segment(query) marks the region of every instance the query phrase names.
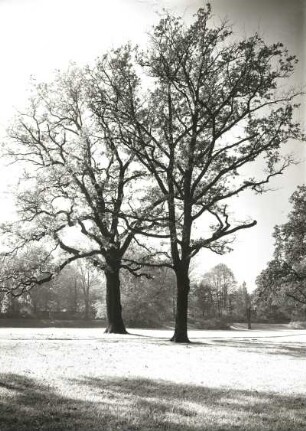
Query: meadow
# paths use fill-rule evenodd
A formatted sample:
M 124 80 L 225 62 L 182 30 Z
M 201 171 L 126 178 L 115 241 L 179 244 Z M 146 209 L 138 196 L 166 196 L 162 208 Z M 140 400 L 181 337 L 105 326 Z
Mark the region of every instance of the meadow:
M 102 328 L 0 328 L 0 431 L 6 431 L 149 431 L 153 430 L 212 431 L 231 430 L 306 431 L 306 330 L 289 329 L 286 325 L 272 326 L 258 326 L 249 332 L 241 325 L 229 331 L 190 331 L 191 344 L 173 344 L 168 341 L 172 331 L 130 329 L 130 335 L 105 335 Z

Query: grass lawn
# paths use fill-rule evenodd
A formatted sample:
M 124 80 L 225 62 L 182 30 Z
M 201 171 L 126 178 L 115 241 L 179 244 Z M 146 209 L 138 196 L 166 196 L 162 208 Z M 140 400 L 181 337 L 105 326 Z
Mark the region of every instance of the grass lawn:
M 0 328 L 0 431 L 92 431 L 140 431 L 159 430 L 206 431 L 229 430 L 306 431 L 306 330 L 291 330 L 286 327 L 275 327 L 269 326 L 247 331 L 242 327 L 231 331 L 190 331 L 191 345 L 179 345 L 168 342 L 172 331 L 131 330 L 132 335 L 123 336 L 104 334 L 102 328 Z

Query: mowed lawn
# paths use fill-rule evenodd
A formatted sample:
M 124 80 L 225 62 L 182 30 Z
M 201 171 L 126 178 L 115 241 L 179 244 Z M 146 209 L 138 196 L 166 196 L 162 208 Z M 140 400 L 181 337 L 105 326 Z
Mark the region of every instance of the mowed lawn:
M 69 431 L 107 431 L 181 430 L 185 431 L 248 430 L 287 431 L 306 430 L 306 330 L 291 330 L 284 326 L 255 329 L 249 332 L 242 328 L 229 331 L 190 331 L 190 337 L 194 342 L 189 345 L 179 345 L 168 342 L 172 331 L 130 330 L 131 335 L 124 336 L 103 334 L 103 328 L 0 328 L 0 431 L 7 431 Z

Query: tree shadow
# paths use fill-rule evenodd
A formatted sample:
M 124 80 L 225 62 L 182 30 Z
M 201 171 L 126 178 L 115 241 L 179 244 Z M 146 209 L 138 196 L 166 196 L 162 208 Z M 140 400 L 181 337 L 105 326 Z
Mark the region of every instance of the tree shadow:
M 64 328 L 68 329 L 73 328 L 100 328 L 104 330 L 107 325 L 105 320 L 83 320 L 79 319 L 69 320 L 50 319 L 32 318 L 0 318 L 0 327 L 7 328 Z
M 56 389 L 31 378 L 14 374 L 0 374 L 0 431 L 152 431 L 158 429 L 172 431 L 234 431 L 276 430 L 281 431 L 305 431 L 306 421 L 305 407 L 306 401 L 303 396 L 283 396 L 269 393 L 246 390 L 218 389 L 199 386 L 176 384 L 172 382 L 120 377 L 116 378 L 103 377 L 99 378 L 85 377 L 81 379 L 64 382 L 65 388 Z
M 266 342 L 260 342 L 260 338 L 258 339 L 233 339 L 229 340 L 223 339 L 212 339 L 210 346 L 216 345 L 220 347 L 230 347 L 237 348 L 242 351 L 275 355 L 284 355 L 302 359 L 306 358 L 306 354 L 305 343 L 294 343 L 294 345 L 284 344 L 279 343 L 275 344 L 269 344 Z

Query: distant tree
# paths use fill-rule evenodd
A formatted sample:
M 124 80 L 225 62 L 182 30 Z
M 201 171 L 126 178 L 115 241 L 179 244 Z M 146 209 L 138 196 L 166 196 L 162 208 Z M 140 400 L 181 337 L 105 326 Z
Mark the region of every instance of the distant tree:
M 225 314 L 228 315 L 230 311 L 230 300 L 229 302 L 230 295 L 234 289 L 236 283 L 233 272 L 224 264 L 218 264 L 208 273 L 206 275 L 205 279 L 206 283 L 209 283 L 212 289 L 212 293 L 219 318 L 220 317 Z
M 243 296 L 244 294 L 245 310 L 248 327 L 248 329 L 252 329 L 252 302 L 250 293 L 248 292 L 246 282 L 243 282 L 242 286 Z
M 62 312 L 66 313 L 70 318 L 77 318 L 79 313 L 79 305 L 81 292 L 79 291 L 79 287 L 77 282 L 78 278 L 78 274 L 76 270 L 73 266 L 69 265 L 64 268 L 60 273 L 49 282 L 51 293 L 52 303 L 52 307 L 53 311 Z M 31 291 L 29 291 L 29 292 L 31 296 Z
M 165 324 L 167 325 L 172 322 L 173 318 L 172 306 L 173 298 L 173 286 L 175 286 L 175 280 L 173 271 L 168 268 L 151 268 L 149 272 L 151 277 L 150 279 L 144 278 L 138 279 L 136 284 L 134 278 L 131 274 L 125 273 L 125 282 L 122 291 L 123 312 L 126 322 L 135 327 L 161 327 Z
M 89 320 L 92 314 L 92 310 L 94 302 L 99 296 L 97 293 L 97 287 L 101 285 L 101 280 L 96 271 L 89 262 L 83 261 L 78 261 L 76 269 L 77 269 L 77 273 L 75 281 L 75 286 L 79 287 L 80 293 L 80 298 L 82 298 L 82 303 L 83 303 L 81 307 L 83 311 L 83 316 L 84 320 Z
M 232 295 L 235 289 L 236 283 L 233 272 L 224 264 L 218 264 L 208 272 L 204 274 L 203 278 L 201 282 L 194 293 L 197 298 L 197 302 L 202 312 L 202 317 L 216 317 L 229 316 L 232 312 L 232 307 L 233 305 L 231 301 Z
M 28 295 L 33 309 L 33 316 L 38 318 L 42 317 L 49 318 L 50 316 L 50 312 L 54 311 L 59 309 L 59 301 L 57 298 L 58 291 L 53 290 L 53 281 L 40 285 L 36 285 L 30 290 L 25 293 Z
M 3 293 L 0 289 L 0 315 L 4 313 L 6 309 L 6 295 L 4 291 Z
M 273 295 L 268 295 L 260 296 L 257 288 L 252 295 L 252 301 L 254 308 L 254 318 L 259 322 L 282 323 L 287 323 L 291 320 L 303 320 L 304 318 L 305 312 L 302 305 L 285 295 L 281 290 L 277 296 Z M 303 317 L 299 318 L 302 314 Z
M 233 293 L 231 299 L 233 310 L 232 309 L 233 318 L 237 321 L 244 321 L 246 318 L 246 310 L 247 304 L 246 300 L 247 298 L 247 294 L 246 283 L 244 282 L 243 281 L 242 285 L 238 286 L 237 287 Z
M 141 54 L 127 48 L 118 61 L 119 67 L 110 77 L 110 84 L 116 92 L 117 97 L 114 103 L 108 106 L 108 114 L 120 120 L 123 133 L 127 138 L 122 141 L 138 159 L 154 179 L 159 195 L 163 196 L 166 204 L 167 226 L 170 237 L 172 267 L 177 278 L 177 298 L 175 331 L 172 340 L 176 342 L 188 342 L 187 327 L 188 298 L 190 287 L 189 271 L 192 258 L 204 248 L 220 254 L 227 251 L 233 234 L 256 224 L 255 220 L 231 221 L 229 200 L 247 190 L 262 193 L 270 179 L 282 173 L 291 162 L 291 158 L 283 156 L 280 150 L 283 144 L 292 139 L 301 139 L 300 127 L 293 119 L 296 92 L 291 91 L 285 94 L 277 91 L 279 84 L 291 75 L 297 60 L 286 51 L 281 43 L 267 45 L 258 34 L 238 42 L 233 40 L 231 30 L 226 23 L 212 26 L 209 22 L 211 11 L 209 5 L 197 13 L 195 19 L 189 26 L 185 26 L 182 19 L 167 15 L 154 27 L 147 50 Z M 247 170 L 256 160 L 260 163 L 262 175 L 247 175 Z M 98 106 L 107 95 L 96 91 L 93 103 Z M 201 236 L 195 234 L 195 227 L 200 225 L 203 219 L 207 227 Z M 124 92 L 119 90 L 122 80 L 126 83 Z
M 204 274 L 204 279 L 200 283 L 196 285 L 191 287 L 191 292 L 193 289 L 193 298 L 195 313 L 197 316 L 201 316 L 203 318 L 207 318 L 215 317 L 216 315 L 215 305 L 213 295 L 213 290 L 211 285 L 206 280 Z
M 267 268 L 263 270 L 257 279 L 257 295 L 258 301 L 265 300 L 272 298 L 289 298 L 299 304 L 306 305 L 306 186 L 303 185 L 298 187 L 291 197 L 290 202 L 293 208 L 288 217 L 288 221 L 282 225 L 275 226 L 273 235 L 275 240 L 274 258 L 268 264 Z

